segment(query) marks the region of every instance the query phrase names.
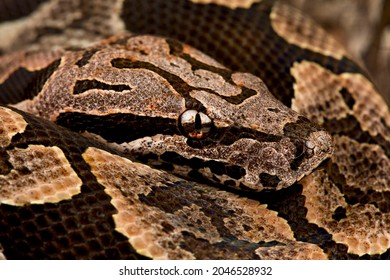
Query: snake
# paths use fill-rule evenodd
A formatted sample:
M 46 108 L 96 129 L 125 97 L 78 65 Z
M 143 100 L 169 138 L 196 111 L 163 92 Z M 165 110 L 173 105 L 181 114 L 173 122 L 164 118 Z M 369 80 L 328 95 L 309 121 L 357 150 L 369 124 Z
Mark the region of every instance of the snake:
M 312 20 L 296 9 L 278 1 L 264 0 L 88 0 L 19 0 L 0 2 L 0 236 L 0 259 L 390 259 L 390 114 L 388 106 L 372 82 L 368 73 L 343 47 Z

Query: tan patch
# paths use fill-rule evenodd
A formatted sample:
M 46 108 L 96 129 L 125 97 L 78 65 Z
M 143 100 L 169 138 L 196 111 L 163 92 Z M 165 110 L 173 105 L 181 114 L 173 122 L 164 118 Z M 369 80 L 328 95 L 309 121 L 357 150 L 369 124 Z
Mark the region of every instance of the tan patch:
M 390 140 L 390 112 L 385 102 L 375 89 L 373 85 L 365 77 L 360 74 L 345 73 L 340 75 L 336 75 L 319 65 L 308 61 L 304 61 L 300 63 L 294 63 L 291 72 L 297 82 L 294 85 L 295 96 L 291 108 L 309 117 L 310 120 L 320 123 L 324 123 L 324 118 L 331 119 L 342 119 L 352 114 L 359 122 L 363 130 L 368 132 L 372 136 L 380 135 L 389 142 Z M 347 90 L 354 102 L 352 109 L 348 107 L 340 92 L 343 88 Z
M 390 247 L 390 214 L 384 214 L 372 205 L 356 205 L 347 207 L 347 218 L 340 220 L 337 227 L 333 229 L 333 239 L 337 242 L 349 245 L 348 252 L 356 254 L 360 256 L 367 254 L 373 255 L 385 253 Z
M 41 145 L 30 145 L 25 149 L 16 148 L 7 152 L 9 156 L 9 161 L 13 168 L 7 175 L 0 175 L 0 203 L 18 206 L 29 204 L 55 203 L 64 200 L 69 199 L 73 196 L 80 193 L 82 182 L 70 165 L 62 151 L 57 147 L 45 147 Z
M 390 246 L 390 214 L 381 213 L 375 206 L 358 204 L 354 205 L 348 205 L 337 186 L 331 182 L 323 171 L 316 171 L 300 181 L 303 186 L 303 194 L 306 198 L 305 206 L 308 210 L 307 217 L 308 221 L 316 224 L 324 228 L 333 235 L 333 240 L 348 246 L 348 253 L 356 254 L 360 256 L 367 254 L 381 254 L 387 251 Z M 346 208 L 346 218 L 343 218 L 338 221 L 334 220 L 332 216 L 335 209 L 339 206 Z
M 319 123 L 323 123 L 325 117 L 329 119 L 335 118 L 337 119 L 345 117 L 350 113 L 351 113 L 340 92 L 342 85 L 338 77 L 315 63 L 304 61 L 299 63 L 296 61 L 291 69 L 291 75 L 295 78 L 294 89 L 294 98 L 292 102 L 292 109 L 297 111 L 305 115 L 315 122 Z
M 231 9 L 242 8 L 248 8 L 255 3 L 261 2 L 263 0 L 191 0 L 192 2 L 202 4 L 214 4 L 218 5 L 225 6 Z
M 4 107 L 0 107 L 0 147 L 6 147 L 11 143 L 13 136 L 14 136 L 18 133 L 20 133 L 24 132 L 24 131 L 27 126 L 27 124 L 22 116 L 15 112 L 9 109 Z
M 353 108 L 353 113 L 359 122 L 363 130 L 368 132 L 373 136 L 380 135 L 386 139 L 384 140 L 390 141 L 390 111 L 384 99 L 377 91 L 371 82 L 369 81 L 363 76 L 359 74 L 344 73 L 340 75 L 341 85 L 349 91 L 356 103 Z
M 357 142 L 347 137 L 341 137 L 335 136 L 334 139 L 335 149 L 331 160 L 336 163 L 340 171 L 345 178 L 347 185 L 352 188 L 357 188 L 365 192 L 371 191 L 372 190 L 380 192 L 385 191 L 390 191 L 390 161 L 385 152 L 380 146 L 376 145 Z
M 325 30 L 321 28 L 312 20 L 306 17 L 297 10 L 283 4 L 276 2 L 270 15 L 271 23 L 274 30 L 277 34 L 291 44 L 295 45 L 304 49 L 306 49 L 339 59 L 346 55 L 345 51 L 338 42 L 331 37 Z
M 269 248 L 262 247 L 257 249 L 256 252 L 262 260 L 323 260 L 327 259 L 327 255 L 323 251 L 321 248 L 314 244 L 310 244 L 299 242 L 292 242 L 282 246 L 277 246 Z
M 322 226 L 333 220 L 332 216 L 335 210 L 339 207 L 348 207 L 342 194 L 339 189 L 335 187 L 333 183 L 329 180 L 323 172 L 316 171 L 313 176 L 313 173 L 300 181 L 305 187 L 303 190 L 303 194 L 304 194 L 306 198 L 305 203 L 305 207 L 308 209 L 307 216 L 308 221 Z
M 261 205 L 256 201 L 248 199 L 242 199 L 240 204 L 236 204 L 237 201 L 231 201 L 235 203 L 222 206 L 231 209 L 242 211 L 241 219 L 227 218 L 224 219 L 225 225 L 237 238 L 250 241 L 250 242 L 257 243 L 261 241 L 269 242 L 270 241 L 277 240 L 283 242 L 294 240 L 294 234 L 291 229 L 286 220 L 279 218 L 277 212 L 267 209 L 265 205 Z

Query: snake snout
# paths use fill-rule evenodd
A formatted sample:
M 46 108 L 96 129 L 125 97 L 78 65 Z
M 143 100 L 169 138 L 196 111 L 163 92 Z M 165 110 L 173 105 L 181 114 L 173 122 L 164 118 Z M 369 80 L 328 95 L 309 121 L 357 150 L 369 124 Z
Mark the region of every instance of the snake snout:
M 331 135 L 326 131 L 322 130 L 320 131 L 316 131 L 311 134 L 309 139 L 305 142 L 305 146 L 308 150 L 312 151 L 313 155 L 323 160 L 331 156 L 333 152 L 333 143 Z

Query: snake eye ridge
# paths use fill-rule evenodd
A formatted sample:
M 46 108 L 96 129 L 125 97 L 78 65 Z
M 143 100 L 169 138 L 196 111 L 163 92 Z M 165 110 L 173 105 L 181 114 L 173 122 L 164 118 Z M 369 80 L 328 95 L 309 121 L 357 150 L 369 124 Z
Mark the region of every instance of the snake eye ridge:
M 186 111 L 182 113 L 179 119 L 179 128 L 182 134 L 189 138 L 194 139 L 203 139 L 207 137 L 212 127 L 212 120 L 205 114 L 192 109 Z

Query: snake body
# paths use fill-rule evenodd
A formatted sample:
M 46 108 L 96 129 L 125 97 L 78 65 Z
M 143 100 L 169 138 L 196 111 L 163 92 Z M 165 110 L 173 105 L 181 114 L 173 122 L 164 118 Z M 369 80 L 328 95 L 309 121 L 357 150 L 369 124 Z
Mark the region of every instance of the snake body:
M 316 259 L 390 259 L 390 111 L 365 73 L 334 40 L 312 21 L 295 10 L 276 1 L 173 0 L 69 1 L 31 1 L 23 10 L 5 0 L 3 10 L 13 11 L 0 15 L 0 52 L 0 173 L 0 257 L 11 259 Z

